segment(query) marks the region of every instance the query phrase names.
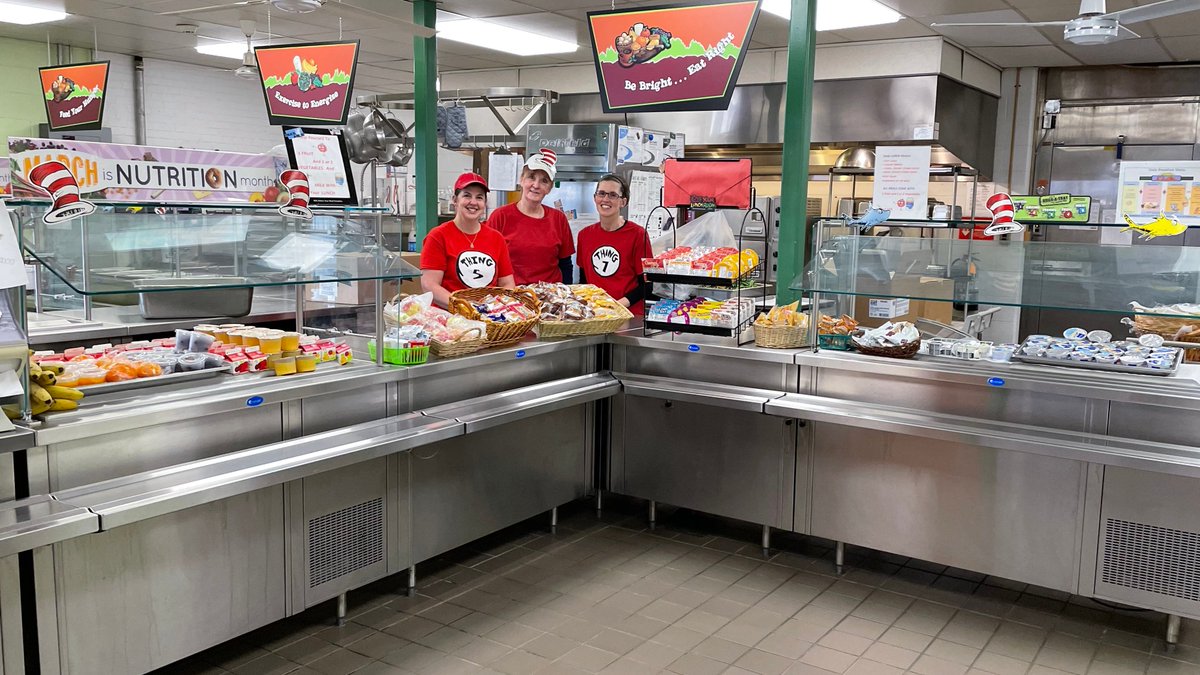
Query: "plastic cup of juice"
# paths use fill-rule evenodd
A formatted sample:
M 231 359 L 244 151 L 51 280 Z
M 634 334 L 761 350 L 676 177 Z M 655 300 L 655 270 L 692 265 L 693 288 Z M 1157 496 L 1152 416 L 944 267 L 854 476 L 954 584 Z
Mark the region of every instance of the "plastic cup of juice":
M 283 351 L 282 344 L 282 333 L 278 332 L 260 333 L 259 340 L 259 346 L 261 351 L 267 354 L 278 354 Z
M 318 360 L 317 356 L 312 354 L 307 354 L 294 357 L 296 365 L 296 370 L 301 373 L 314 372 L 317 366 Z
M 282 349 L 284 352 L 295 351 L 299 351 L 300 339 L 300 334 L 297 332 L 284 332 L 282 335 Z
M 249 347 L 251 346 L 260 347 L 260 334 L 256 331 L 243 331 L 241 334 L 242 341 L 241 345 Z
M 297 359 L 294 357 L 282 357 L 275 360 L 273 366 L 276 376 L 282 376 L 295 374 L 298 368 Z

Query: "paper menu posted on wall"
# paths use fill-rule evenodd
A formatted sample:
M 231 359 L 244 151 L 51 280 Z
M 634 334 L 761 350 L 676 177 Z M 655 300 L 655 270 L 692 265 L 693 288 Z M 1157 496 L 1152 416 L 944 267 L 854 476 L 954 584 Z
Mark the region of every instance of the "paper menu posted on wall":
M 875 208 L 890 209 L 892 219 L 927 219 L 928 194 L 931 154 L 931 146 L 878 146 L 876 154 L 873 200 Z
M 523 164 L 521 155 L 510 153 L 491 153 L 489 157 L 488 172 L 488 181 L 489 189 L 493 191 L 516 191 L 520 168 Z
M 17 239 L 17 230 L 14 225 L 7 204 L 0 199 L 0 289 L 4 289 L 22 286 L 27 283 L 27 278 L 24 261 Z
M 297 167 L 309 177 L 311 194 L 315 198 L 349 199 L 352 193 L 350 179 L 346 172 L 346 164 L 337 137 L 324 135 L 302 135 L 291 139 Z
M 628 206 L 628 218 L 633 222 L 643 226 L 652 240 L 660 235 L 666 222 L 671 216 L 671 209 L 657 208 L 661 203 L 664 177 L 662 173 L 654 172 L 632 171 L 630 177 L 630 198 Z
M 1119 207 L 1114 219 L 1106 222 L 1121 222 L 1124 215 L 1138 220 L 1153 219 L 1162 214 L 1177 218 L 1183 224 L 1194 226 L 1200 225 L 1200 161 L 1174 161 L 1122 162 L 1119 175 Z

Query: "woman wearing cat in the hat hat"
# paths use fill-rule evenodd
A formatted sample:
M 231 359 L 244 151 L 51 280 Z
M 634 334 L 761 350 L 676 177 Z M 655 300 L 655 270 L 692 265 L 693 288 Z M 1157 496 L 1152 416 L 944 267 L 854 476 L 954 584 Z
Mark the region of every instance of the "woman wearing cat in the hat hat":
M 539 282 L 554 282 L 571 283 L 573 279 L 571 259 L 575 249 L 567 218 L 563 213 L 542 203 L 553 187 L 556 174 L 556 155 L 551 149 L 543 149 L 530 156 L 522 171 L 520 182 L 521 196 L 518 202 L 497 208 L 487 220 L 487 224 L 505 236 L 512 262 L 516 284 L 523 285 Z

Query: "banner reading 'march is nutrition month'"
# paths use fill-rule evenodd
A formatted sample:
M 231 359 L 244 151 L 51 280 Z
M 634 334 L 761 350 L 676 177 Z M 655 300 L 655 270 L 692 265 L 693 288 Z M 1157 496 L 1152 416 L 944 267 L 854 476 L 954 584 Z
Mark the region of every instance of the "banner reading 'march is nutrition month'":
M 710 0 L 693 2 L 683 5 L 589 12 L 588 19 L 595 64 L 604 112 L 639 112 L 717 110 L 727 110 L 759 11 L 759 0 Z

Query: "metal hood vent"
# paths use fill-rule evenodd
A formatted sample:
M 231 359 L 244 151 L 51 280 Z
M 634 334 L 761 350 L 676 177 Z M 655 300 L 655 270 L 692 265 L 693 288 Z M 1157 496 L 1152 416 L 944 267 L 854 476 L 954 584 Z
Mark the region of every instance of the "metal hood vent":
M 812 145 L 826 153 L 814 151 L 809 166 L 814 176 L 828 171 L 842 151 L 852 147 L 914 143 L 914 131 L 920 127 L 934 126 L 940 130 L 934 146 L 934 164 L 964 164 L 979 170 L 986 177 L 992 174 L 999 98 L 939 75 L 923 76 L 819 81 L 814 84 Z M 553 121 L 613 123 L 685 132 L 689 153 L 695 156 L 748 156 L 754 159 L 756 175 L 767 176 L 780 174 L 785 110 L 785 85 L 779 84 L 737 86 L 728 111 L 628 114 L 604 114 L 597 94 L 563 95 L 553 110 Z

